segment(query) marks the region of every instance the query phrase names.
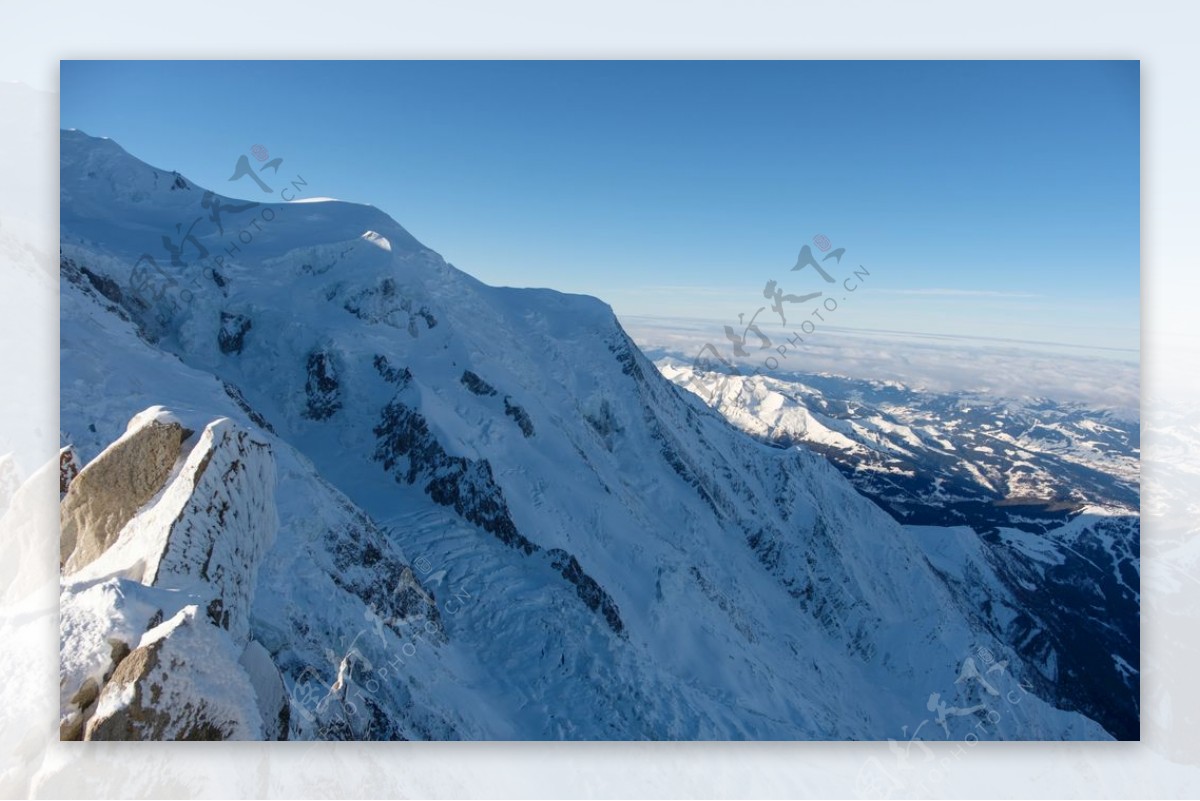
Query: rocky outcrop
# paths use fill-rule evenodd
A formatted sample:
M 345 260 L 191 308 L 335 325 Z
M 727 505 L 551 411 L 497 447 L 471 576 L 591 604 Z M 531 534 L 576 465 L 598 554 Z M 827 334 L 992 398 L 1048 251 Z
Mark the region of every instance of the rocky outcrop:
M 165 464 L 166 442 L 188 436 L 182 425 L 157 407 L 135 417 L 125 436 L 80 471 L 63 501 L 65 521 L 69 502 L 81 536 L 65 571 L 62 605 L 60 688 L 60 735 L 65 739 L 285 739 L 288 733 L 288 712 L 282 680 L 267 649 L 250 640 L 250 613 L 258 569 L 277 529 L 274 462 L 268 445 L 224 417 L 205 426 L 187 455 Z M 128 495 L 131 485 L 154 496 L 135 506 Z M 139 457 L 155 461 L 153 472 L 131 463 Z M 112 534 L 108 528 L 132 506 L 128 519 Z M 151 474 L 164 476 L 151 493 Z
M 551 549 L 547 554 L 551 560 L 552 567 L 560 572 L 564 579 L 574 585 L 580 598 L 590 609 L 601 614 L 611 629 L 618 635 L 623 634 L 625 628 L 618 607 L 611 597 L 595 580 L 585 573 L 576 558 L 562 549 Z
M 360 319 L 373 324 L 383 324 L 407 331 L 412 338 L 418 338 L 421 328 L 418 324 L 418 320 L 422 322 L 426 331 L 436 327 L 438 321 L 427 306 L 414 304 L 412 299 L 401 292 L 394 279 L 388 277 L 380 280 L 376 285 L 362 288 L 352 293 L 344 300 L 343 308 Z
M 534 431 L 531 419 L 525 409 L 513 401 L 511 395 L 505 395 L 503 401 L 505 414 L 514 420 L 526 438 L 533 436 Z M 460 381 L 470 392 L 481 397 L 495 397 L 498 393 L 495 387 L 475 373 L 469 370 L 465 370 L 462 375 Z
M 218 330 L 218 347 L 223 354 L 240 354 L 245 344 L 245 337 L 254 324 L 251 319 L 243 315 L 230 313 L 224 311 L 220 312 L 220 326 Z
M 198 607 L 190 605 L 146 634 L 141 644 L 123 659 L 98 695 L 95 712 L 87 724 L 83 739 L 94 740 L 198 740 L 263 739 L 264 725 L 251 678 L 239 662 L 236 648 L 228 637 L 204 618 Z
M 271 433 L 276 433 L 272 424 L 248 402 L 239 387 L 227 381 L 223 381 L 222 385 L 226 393 L 239 409 L 244 412 L 251 421 L 262 429 Z
M 494 387 L 470 370 L 463 371 L 460 381 L 465 387 L 474 394 L 481 396 L 495 396 L 497 392 Z
M 146 503 L 160 491 L 179 457 L 184 439 L 190 434 L 180 423 L 157 406 L 134 417 L 123 436 L 106 449 L 71 480 L 61 504 L 60 559 L 69 573 L 78 570 L 96 559 L 114 543 L 122 529 Z
M 307 377 L 305 385 L 306 402 L 304 416 L 317 421 L 328 419 L 341 408 L 340 389 L 337 372 L 332 355 L 322 351 L 311 352 L 306 361 L 306 369 Z
M 532 421 L 523 407 L 513 402 L 510 396 L 506 396 L 504 400 L 505 414 L 514 420 L 526 438 L 532 437 L 534 433 Z
M 399 482 L 410 484 L 423 482 L 426 493 L 438 504 L 451 507 L 464 518 L 493 534 L 506 544 L 530 554 L 537 550 L 536 546 L 519 532 L 512 520 L 502 490 L 495 482 L 489 462 L 450 455 L 432 433 L 424 416 L 403 402 L 399 394 L 382 410 L 379 424 L 373 429 L 378 441 L 374 457 Z

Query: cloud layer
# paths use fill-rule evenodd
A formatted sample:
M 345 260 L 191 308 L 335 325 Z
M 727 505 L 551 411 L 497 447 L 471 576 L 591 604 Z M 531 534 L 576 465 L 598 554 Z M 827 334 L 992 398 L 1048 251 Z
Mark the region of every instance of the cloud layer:
M 946 392 L 957 391 L 978 392 L 999 397 L 1045 397 L 1060 401 L 1072 401 L 1133 416 L 1138 414 L 1140 386 L 1138 353 L 1064 346 L 1055 344 L 888 332 L 824 328 L 793 347 L 784 336 L 765 330 L 772 346 L 764 348 L 752 333 L 744 346 L 749 356 L 735 357 L 720 323 L 701 320 L 637 317 L 624 317 L 621 322 L 634 340 L 653 359 L 669 356 L 690 364 L 708 342 L 745 373 L 755 370 L 785 378 L 790 373 L 827 373 L 854 378 L 895 381 L 916 389 Z M 776 349 L 781 345 L 787 346 L 783 355 Z

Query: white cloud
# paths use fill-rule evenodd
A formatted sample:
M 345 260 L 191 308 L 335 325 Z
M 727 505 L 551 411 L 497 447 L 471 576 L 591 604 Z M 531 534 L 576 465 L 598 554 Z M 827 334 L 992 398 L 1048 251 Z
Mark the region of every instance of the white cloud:
M 749 357 L 736 360 L 739 369 L 750 371 L 756 369 L 783 377 L 790 373 L 827 373 L 862 379 L 892 380 L 920 390 L 980 392 L 999 397 L 1045 397 L 1060 401 L 1072 401 L 1136 416 L 1139 408 L 1140 374 L 1137 352 L 1085 348 L 1047 343 L 840 329 L 826 327 L 806 336 L 799 346 L 788 345 L 786 334 L 763 330 L 772 340 L 771 348 L 761 349 L 753 333 L 746 341 Z M 707 342 L 713 344 L 728 358 L 733 356 L 721 324 L 712 321 L 639 317 L 624 317 L 621 323 L 651 359 L 669 355 L 689 364 Z M 787 351 L 782 355 L 775 349 L 782 345 Z
M 897 289 L 875 288 L 871 291 L 880 294 L 956 297 L 967 297 L 1023 299 L 1034 299 L 1045 298 L 1045 295 L 1034 293 L 946 288 L 929 288 Z

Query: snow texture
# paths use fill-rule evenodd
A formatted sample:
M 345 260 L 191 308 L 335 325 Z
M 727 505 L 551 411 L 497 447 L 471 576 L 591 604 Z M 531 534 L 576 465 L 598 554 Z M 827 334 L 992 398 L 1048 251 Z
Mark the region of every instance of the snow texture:
M 974 681 L 960 681 L 966 660 L 983 649 L 1002 658 L 1013 682 L 1036 670 L 978 620 L 935 569 L 917 538 L 854 488 L 822 455 L 757 442 L 658 373 L 599 300 L 543 290 L 488 287 L 454 268 L 376 208 L 337 201 L 270 204 L 208 222 L 203 188 L 132 158 L 112 142 L 65 130 L 62 135 L 62 438 L 86 460 L 96 457 L 141 409 L 162 405 L 201 438 L 159 499 L 126 526 L 119 542 L 87 570 L 88 581 L 151 582 L 190 598 L 215 590 L 223 604 L 214 626 L 200 598 L 188 600 L 190 633 L 178 640 L 180 649 L 203 648 L 223 665 L 253 639 L 278 668 L 291 703 L 287 735 L 294 739 L 875 739 L 900 737 L 920 723 L 936 738 L 1109 739 L 1101 725 L 1031 694 L 1019 705 L 998 703 Z M 215 688 L 228 736 L 266 735 L 253 689 L 264 661 L 255 651 L 245 685 Z M 85 653 L 108 633 L 76 634 L 62 635 L 72 682 L 101 670 Z M 133 632 L 143 620 L 114 600 L 88 600 L 96 620 L 112 617 Z M 159 243 L 200 218 L 177 266 Z M 83 576 L 66 576 L 63 609 L 84 603 Z M 137 263 L 151 252 L 161 272 Z M 184 687 L 208 687 L 199 672 Z M 221 483 L 237 461 L 237 483 Z

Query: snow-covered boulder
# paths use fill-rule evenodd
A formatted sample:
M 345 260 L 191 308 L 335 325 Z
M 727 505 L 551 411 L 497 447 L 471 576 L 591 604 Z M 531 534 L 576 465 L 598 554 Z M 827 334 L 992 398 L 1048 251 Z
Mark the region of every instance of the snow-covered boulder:
M 144 635 L 139 646 L 121 661 L 97 698 L 96 710 L 87 725 L 84 740 L 239 740 L 263 738 L 263 724 L 251 679 L 238 660 L 238 651 L 228 635 L 210 622 L 197 606 L 191 604 Z
M 135 582 L 114 577 L 106 580 L 65 587 L 60 595 L 60 740 L 77 740 L 82 738 L 85 724 L 95 710 L 95 703 L 100 691 L 123 659 L 140 644 L 141 637 L 154 621 L 161 621 L 162 613 L 153 590 Z

